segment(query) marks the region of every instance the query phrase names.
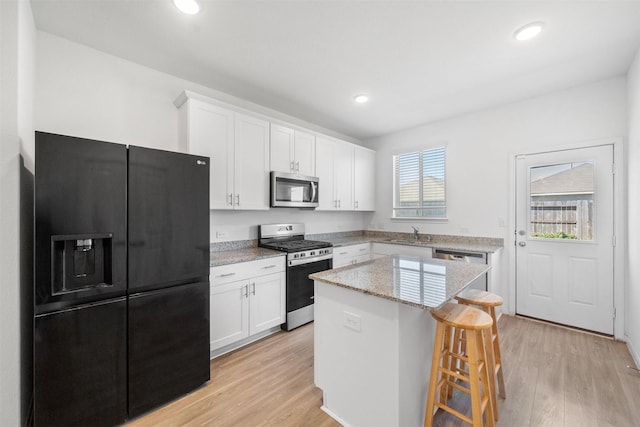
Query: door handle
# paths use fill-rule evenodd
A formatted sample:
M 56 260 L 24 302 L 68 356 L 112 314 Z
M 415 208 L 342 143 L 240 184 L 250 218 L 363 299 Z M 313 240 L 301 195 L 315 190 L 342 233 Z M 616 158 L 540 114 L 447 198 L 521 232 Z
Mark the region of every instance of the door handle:
M 228 198 L 229 196 L 229 200 L 228 205 L 233 205 L 233 194 L 231 193 L 229 193 Z
M 296 162 L 296 170 L 298 173 L 300 169 L 299 168 L 299 162 L 300 161 Z
M 291 171 L 295 171 L 295 163 L 296 162 L 292 161 L 290 163 L 290 169 Z
M 522 247 L 525 247 L 526 246 L 526 242 L 522 241 L 518 242 L 518 245 Z
M 256 293 L 256 286 L 255 282 L 253 283 L 252 284 L 252 295 L 254 295 L 255 297 Z
M 244 291 L 245 289 L 244 296 L 246 298 L 248 298 L 248 287 L 249 285 L 248 284 L 244 286 Z
M 239 206 L 240 206 L 240 196 L 238 193 L 236 196 L 236 205 Z

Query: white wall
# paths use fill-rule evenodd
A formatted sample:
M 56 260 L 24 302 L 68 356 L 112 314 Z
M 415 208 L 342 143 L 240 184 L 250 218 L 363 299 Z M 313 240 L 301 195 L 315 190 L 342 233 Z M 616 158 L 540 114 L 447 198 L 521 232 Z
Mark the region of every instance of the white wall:
M 628 73 L 628 133 L 627 172 L 628 234 L 627 267 L 625 300 L 626 304 L 625 315 L 627 343 L 638 367 L 640 364 L 640 265 L 638 261 L 640 257 L 640 202 L 640 49 Z
M 33 81 L 35 50 L 35 30 L 30 4 L 27 0 L 0 1 L 0 115 L 0 242 L 0 326 L 0 424 L 17 426 L 24 424 L 31 394 L 31 311 L 29 294 L 32 294 L 32 247 L 33 151 Z
M 377 150 L 377 199 L 376 213 L 366 217 L 365 224 L 366 228 L 410 232 L 410 225 L 419 225 L 422 233 L 467 235 L 505 238 L 505 248 L 503 252 L 502 293 L 506 297 L 511 247 L 513 224 L 509 224 L 513 200 L 510 190 L 510 165 L 515 154 L 539 148 L 575 143 L 588 140 L 626 135 L 626 89 L 624 76 L 554 93 L 549 95 L 433 123 L 367 141 L 365 145 Z M 420 148 L 447 146 L 447 190 L 448 222 L 433 222 L 410 220 L 392 220 L 392 155 Z
M 180 93 L 186 89 L 255 111 L 332 136 L 353 142 L 358 141 L 286 115 L 242 100 L 206 87 L 162 73 L 40 31 L 37 40 L 38 71 L 36 77 L 36 130 L 129 144 L 177 151 L 178 111 L 172 103 Z M 363 226 L 362 213 L 310 212 L 293 209 L 273 209 L 269 211 L 239 212 L 212 211 L 211 216 L 212 241 L 222 241 L 257 238 L 257 224 L 276 222 L 305 222 L 309 233 L 350 230 L 360 230 Z M 226 233 L 223 238 L 215 238 L 217 230 Z

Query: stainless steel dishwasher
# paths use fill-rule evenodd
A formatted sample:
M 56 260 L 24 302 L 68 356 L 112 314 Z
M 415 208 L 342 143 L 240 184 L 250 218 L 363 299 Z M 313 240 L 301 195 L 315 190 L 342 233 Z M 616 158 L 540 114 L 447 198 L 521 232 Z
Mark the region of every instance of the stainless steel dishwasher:
M 487 253 L 481 252 L 458 251 L 432 248 L 432 257 L 438 259 L 443 259 L 470 263 L 487 264 L 488 262 Z M 472 288 L 487 291 L 487 272 L 473 281 L 469 287 Z

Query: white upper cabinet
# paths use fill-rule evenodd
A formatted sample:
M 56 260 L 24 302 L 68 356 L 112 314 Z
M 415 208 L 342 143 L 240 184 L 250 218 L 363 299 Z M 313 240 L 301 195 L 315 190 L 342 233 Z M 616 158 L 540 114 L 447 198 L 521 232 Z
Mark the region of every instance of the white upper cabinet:
M 319 198 L 319 205 L 316 210 L 336 210 L 335 200 L 334 175 L 334 142 L 330 140 L 318 137 L 316 147 L 316 171 L 319 182 Z
M 353 164 L 353 148 L 350 144 L 326 138 L 317 137 L 316 152 L 316 170 L 319 181 L 319 205 L 317 210 L 353 210 L 352 186 Z
M 362 147 L 354 146 L 354 176 L 353 185 L 354 191 L 353 202 L 355 210 L 371 211 L 375 210 L 375 151 Z
M 296 173 L 302 175 L 315 176 L 315 147 L 316 143 L 314 135 L 273 123 L 271 125 L 271 139 L 270 160 L 271 170 L 292 173 Z
M 192 98 L 190 93 L 185 92 L 174 102 L 179 109 L 179 146 L 184 152 L 208 156 L 210 160 L 210 210 L 237 209 L 256 210 L 269 209 L 269 121 L 240 113 L 207 102 L 201 99 Z
M 256 210 L 269 209 L 269 122 L 261 119 L 235 112 L 235 150 L 234 199 L 235 209 Z
M 337 142 L 334 146 L 334 171 L 335 195 L 338 210 L 353 210 L 353 147 L 349 144 Z
M 319 180 L 319 205 L 318 210 L 375 210 L 375 151 L 349 143 L 341 141 L 318 136 L 316 147 L 316 169 Z
M 210 157 L 210 210 L 269 210 L 270 180 L 269 171 L 275 171 L 319 177 L 319 205 L 317 210 L 375 211 L 375 152 L 366 148 L 332 138 L 271 122 L 269 117 L 262 116 L 208 97 L 185 91 L 173 102 L 179 109 L 179 147 L 184 152 Z

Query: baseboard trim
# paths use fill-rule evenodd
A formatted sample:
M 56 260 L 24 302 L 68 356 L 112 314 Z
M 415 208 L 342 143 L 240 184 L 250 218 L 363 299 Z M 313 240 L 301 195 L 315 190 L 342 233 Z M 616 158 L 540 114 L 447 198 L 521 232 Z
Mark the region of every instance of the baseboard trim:
M 251 336 L 239 341 L 218 349 L 210 351 L 210 360 L 232 352 L 255 342 L 265 338 L 269 336 L 279 332 L 282 330 L 280 324 L 267 330 Z
M 640 356 L 636 351 L 631 341 L 627 335 L 626 340 L 627 347 L 630 353 L 635 364 L 636 369 L 640 368 Z
M 344 427 L 351 427 L 351 425 L 347 423 L 342 419 L 326 407 L 327 406 L 321 405 L 321 410 L 325 412 L 327 414 L 333 419 Z

